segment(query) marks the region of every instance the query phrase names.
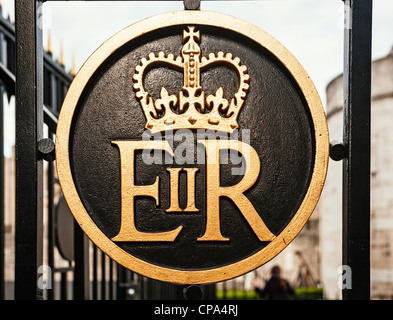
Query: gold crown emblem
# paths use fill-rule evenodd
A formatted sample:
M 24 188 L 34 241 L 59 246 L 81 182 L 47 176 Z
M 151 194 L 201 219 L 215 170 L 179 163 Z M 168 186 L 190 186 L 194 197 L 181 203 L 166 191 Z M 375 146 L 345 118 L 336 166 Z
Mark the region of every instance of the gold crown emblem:
M 206 57 L 201 57 L 201 50 L 198 44 L 200 40 L 200 32 L 195 30 L 195 26 L 188 26 L 188 31 L 183 31 L 183 45 L 180 56 L 175 58 L 173 54 L 166 55 L 160 51 L 157 57 L 154 53 L 150 53 L 148 59 L 142 57 L 140 65 L 135 68 L 134 81 L 134 89 L 144 112 L 147 122 L 145 128 L 154 133 L 167 130 L 186 129 L 207 129 L 231 133 L 234 129 L 238 128 L 237 118 L 249 88 L 248 82 L 249 78 L 246 65 L 241 65 L 239 57 L 233 58 L 231 53 L 218 52 L 217 54 L 211 53 Z M 222 87 L 218 88 L 215 94 L 206 97 L 200 83 L 200 71 L 219 64 L 223 64 L 233 68 L 237 71 L 239 82 L 238 89 L 229 103 L 225 98 Z M 160 98 L 155 101 L 145 89 L 143 83 L 145 72 L 157 66 L 164 66 L 183 72 L 184 76 L 183 85 L 178 97 L 169 94 L 165 88 L 161 87 Z

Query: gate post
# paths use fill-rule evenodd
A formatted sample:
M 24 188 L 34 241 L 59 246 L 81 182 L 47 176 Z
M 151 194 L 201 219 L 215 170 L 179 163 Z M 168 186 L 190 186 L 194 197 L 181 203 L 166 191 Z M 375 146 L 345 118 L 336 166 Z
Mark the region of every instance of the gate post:
M 349 300 L 370 299 L 370 159 L 371 95 L 371 43 L 372 21 L 372 0 L 344 0 L 346 17 L 346 22 L 344 36 L 344 127 L 343 142 L 347 149 L 347 156 L 343 162 L 343 264 L 351 267 L 351 286 L 343 284 L 343 299 Z
M 15 240 L 15 299 L 31 300 L 42 298 L 42 288 L 37 287 L 38 268 L 43 262 L 43 224 L 42 220 L 43 210 L 42 202 L 43 198 L 43 165 L 38 153 L 37 144 L 42 138 L 43 126 L 43 59 L 42 30 L 39 24 L 42 1 L 22 0 L 15 0 L 15 9 L 16 51 L 16 145 L 15 149 L 16 155 L 16 206 L 15 219 L 16 223 Z

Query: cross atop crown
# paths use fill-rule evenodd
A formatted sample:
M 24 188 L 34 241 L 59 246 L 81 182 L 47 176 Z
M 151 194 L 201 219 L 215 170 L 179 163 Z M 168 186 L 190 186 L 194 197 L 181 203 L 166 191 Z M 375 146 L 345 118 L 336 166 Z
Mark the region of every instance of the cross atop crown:
M 184 30 L 183 33 L 183 43 L 187 41 L 184 45 L 182 49 L 183 62 L 184 66 L 183 68 L 184 72 L 184 87 L 191 88 L 200 88 L 200 55 L 201 51 L 197 41 L 199 42 L 200 38 L 200 34 L 199 31 L 195 32 L 195 26 L 189 26 L 188 31 Z
M 188 29 L 188 31 L 186 30 L 183 31 L 183 42 L 190 38 L 191 41 L 199 41 L 200 39 L 200 32 L 198 31 L 194 32 L 195 28 L 194 26 L 189 26 Z

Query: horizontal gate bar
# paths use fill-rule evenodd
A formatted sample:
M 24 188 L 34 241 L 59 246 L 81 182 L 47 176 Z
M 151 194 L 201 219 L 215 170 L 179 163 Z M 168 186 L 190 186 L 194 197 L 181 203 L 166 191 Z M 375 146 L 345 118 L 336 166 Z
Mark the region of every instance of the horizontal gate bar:
M 2 82 L 3 82 L 9 93 L 14 94 L 15 92 L 15 83 L 16 79 L 14 75 L 1 63 L 0 64 L 0 78 Z M 43 108 L 44 119 L 44 123 L 48 125 L 52 132 L 56 132 L 57 122 L 57 115 L 53 113 L 53 111 L 48 107 L 44 105 Z
M 14 74 L 5 67 L 3 63 L 0 62 L 0 78 L 7 90 L 11 95 L 14 95 L 15 93 L 15 78 Z
M 44 118 L 44 123 L 48 125 L 49 129 L 54 133 L 56 132 L 57 124 L 57 115 L 54 114 L 52 110 L 45 105 L 43 106 Z

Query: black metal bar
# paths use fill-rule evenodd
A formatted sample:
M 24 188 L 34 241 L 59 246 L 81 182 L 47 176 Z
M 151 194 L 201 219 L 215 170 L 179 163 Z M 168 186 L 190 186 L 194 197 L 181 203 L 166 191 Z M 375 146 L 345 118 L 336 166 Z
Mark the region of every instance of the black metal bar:
M 199 10 L 200 8 L 200 0 L 183 0 L 185 10 Z
M 117 264 L 116 265 L 117 272 L 116 283 L 116 298 L 117 300 L 121 300 L 121 283 L 122 283 L 121 279 L 122 273 L 121 269 L 121 265 Z
M 101 300 L 106 300 L 106 256 L 104 252 L 102 250 L 101 252 Z
M 60 290 L 60 300 L 67 300 L 67 291 L 68 293 L 67 286 L 67 271 L 62 271 L 61 273 Z
M 342 290 L 343 298 L 349 300 L 370 299 L 370 159 L 371 81 L 371 48 L 372 18 L 372 0 L 345 0 L 346 22 L 344 36 L 344 129 L 343 142 L 347 149 L 348 155 L 343 162 L 343 264 L 351 268 L 351 277 L 350 282 L 345 283 Z
M 5 203 L 4 180 L 4 151 L 4 128 L 3 124 L 4 114 L 3 95 L 4 91 L 4 87 L 0 86 L 0 140 L 0 148 L 1 152 L 0 157 L 0 300 L 4 300 L 5 296 L 5 218 L 4 211 Z M 1 51 L 1 45 L 0 48 Z
M 5 171 L 4 170 L 4 126 L 3 128 L 4 120 L 4 114 L 3 95 L 5 90 L 4 86 L 0 86 L 0 148 L 1 152 L 0 157 L 0 218 L 0 300 L 5 300 L 5 216 L 4 211 L 5 203 L 4 180 L 5 176 L 4 175 Z M 0 63 L 3 64 L 4 60 L 3 48 L 4 46 L 4 34 L 0 32 Z M 0 17 L 2 14 L 2 7 L 0 4 Z M 0 79 L 2 79 L 1 74 Z
M 89 241 L 87 237 L 82 230 L 78 223 L 74 220 L 74 255 L 75 263 L 74 274 L 74 278 L 73 295 L 75 300 L 89 300 L 90 298 L 89 268 Z
M 11 95 L 15 94 L 15 87 L 16 77 L 4 64 L 0 62 L 0 78 L 2 82 L 6 88 L 7 93 Z M 56 132 L 57 122 L 57 118 L 58 116 L 54 108 L 52 109 L 44 104 L 43 108 L 44 116 L 44 121 L 52 132 Z M 51 64 L 48 59 L 44 59 L 45 67 L 46 68 L 55 72 L 59 72 L 59 70 L 51 68 Z M 69 79 L 64 77 L 66 85 L 70 84 Z
M 117 280 L 118 280 L 117 293 L 117 299 L 120 300 L 125 300 L 126 298 L 126 292 L 127 288 L 126 285 L 129 281 L 129 277 L 128 276 L 129 270 L 120 265 L 118 265 Z
M 98 298 L 98 288 L 97 271 L 97 267 L 98 269 L 97 262 L 97 252 L 98 248 L 94 245 L 93 246 L 93 274 L 92 293 L 92 298 L 93 300 L 97 300 Z
M 109 300 L 113 300 L 113 278 L 114 280 L 113 275 L 114 275 L 113 260 L 111 259 L 109 259 Z
M 13 23 L 8 19 L 3 18 L 3 16 L 1 16 L 0 19 L 0 24 L 4 33 L 4 35 L 6 39 L 9 38 L 13 43 L 15 40 L 15 27 Z
M 140 291 L 140 296 L 141 300 L 145 300 L 146 293 L 145 284 L 145 277 L 141 276 L 140 275 L 138 281 L 139 279 Z
M 54 270 L 55 264 L 54 265 L 55 257 L 54 259 L 55 237 L 55 222 L 54 191 L 54 165 L 52 161 L 49 161 L 47 170 L 47 187 L 48 193 L 47 191 L 48 214 L 48 264 L 51 270 Z M 48 295 L 47 293 L 48 300 L 54 300 L 54 287 L 52 290 L 48 290 Z M 53 140 L 54 134 L 49 129 L 48 138 Z M 54 277 L 53 272 L 51 272 L 49 276 L 51 276 L 50 283 L 54 284 Z
M 11 95 L 15 94 L 15 77 L 12 73 L 12 72 L 7 69 L 1 61 L 0 63 L 0 77 L 1 81 L 7 89 L 7 90 Z
M 57 97 L 56 84 L 56 80 L 55 75 L 51 72 L 48 78 L 48 87 L 50 94 L 50 103 L 49 105 L 51 110 L 54 110 L 57 104 L 57 100 L 56 95 Z
M 53 111 L 48 108 L 48 107 L 44 105 L 43 108 L 44 116 L 44 120 L 45 124 L 47 124 L 49 128 L 52 132 L 56 132 L 57 124 L 57 115 L 53 113 Z
M 45 53 L 44 56 L 44 63 L 45 69 L 47 69 L 51 74 L 55 74 L 58 79 L 62 82 L 67 84 L 68 85 L 72 82 L 73 78 L 73 76 L 69 74 L 59 65 L 53 60 L 51 54 Z
M 43 123 L 43 93 L 42 32 L 38 23 L 38 12 L 42 3 L 41 1 L 33 2 L 29 0 L 15 0 L 16 57 L 16 148 L 16 206 L 15 219 L 16 223 L 15 242 L 15 299 L 33 300 L 42 298 L 42 289 L 37 287 L 37 269 L 43 263 L 42 186 L 43 175 L 42 160 L 38 160 L 37 142 L 42 139 Z

